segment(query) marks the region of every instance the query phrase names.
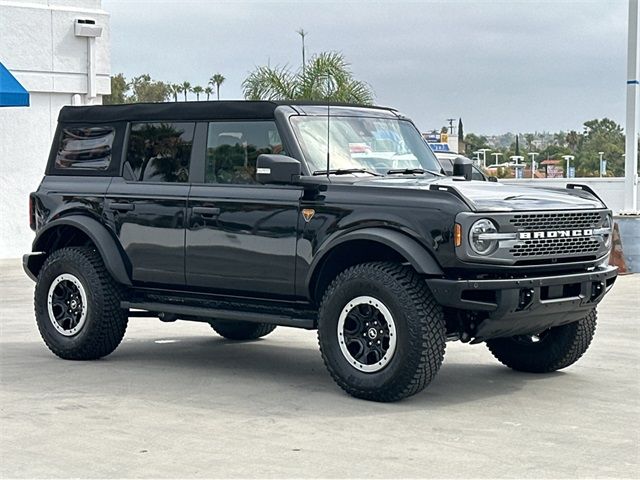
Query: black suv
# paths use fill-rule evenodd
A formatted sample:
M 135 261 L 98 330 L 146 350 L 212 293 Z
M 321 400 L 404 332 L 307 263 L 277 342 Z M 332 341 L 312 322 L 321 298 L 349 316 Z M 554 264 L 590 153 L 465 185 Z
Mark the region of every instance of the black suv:
M 442 364 L 446 341 L 485 342 L 497 359 L 513 369 L 530 372 L 551 372 L 571 365 L 587 350 L 596 326 L 596 306 L 616 279 L 616 269 L 607 265 L 612 229 L 611 212 L 588 187 L 568 184 L 566 189 L 530 188 L 471 180 L 470 165 L 461 159 L 454 162 L 455 177 L 447 177 L 413 123 L 393 109 L 329 104 L 221 101 L 62 108 L 43 183 L 30 197 L 30 223 L 36 234 L 31 253 L 24 256 L 25 272 L 36 281 L 35 308 L 37 323 L 46 345 L 62 359 L 93 360 L 112 353 L 123 337 L 129 317 L 156 316 L 167 323 L 178 319 L 208 322 L 217 333 L 231 340 L 248 340 L 266 336 L 278 326 L 317 329 L 322 357 L 337 385 L 356 397 L 392 402 L 419 392 L 433 379 Z

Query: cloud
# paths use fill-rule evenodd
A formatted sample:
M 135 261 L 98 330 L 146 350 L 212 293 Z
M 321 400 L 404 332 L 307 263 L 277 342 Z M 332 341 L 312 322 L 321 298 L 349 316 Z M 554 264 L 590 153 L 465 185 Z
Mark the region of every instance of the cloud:
M 127 1 L 103 0 L 103 7 L 112 14 L 112 70 L 129 76 L 148 72 L 155 78 L 173 82 L 187 80 L 204 85 L 213 73 L 220 72 L 228 78 L 221 90 L 222 98 L 242 98 L 241 82 L 254 66 L 264 64 L 298 66 L 301 60 L 300 39 L 295 30 L 302 27 L 309 32 L 306 40 L 308 54 L 328 50 L 342 50 L 358 77 L 373 85 L 378 103 L 393 106 L 413 118 L 421 129 L 439 128 L 447 117 L 462 115 L 467 131 L 486 133 L 567 129 L 580 129 L 583 120 L 607 116 L 620 122 L 624 119 L 627 1 L 534 2 L 526 1 L 372 2 L 291 2 Z

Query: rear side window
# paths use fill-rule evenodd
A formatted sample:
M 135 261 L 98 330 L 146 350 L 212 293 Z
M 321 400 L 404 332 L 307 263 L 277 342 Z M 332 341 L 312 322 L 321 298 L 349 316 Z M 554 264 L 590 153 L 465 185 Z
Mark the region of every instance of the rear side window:
M 55 159 L 55 169 L 63 171 L 82 170 L 105 171 L 110 168 L 112 157 L 112 151 L 115 135 L 115 128 L 110 126 L 69 126 L 62 129 L 57 153 Z
M 170 182 L 177 183 L 188 182 L 190 161 L 195 127 L 195 123 L 189 122 L 179 123 L 155 122 L 153 123 L 135 123 L 131 125 L 128 144 L 124 175 L 127 179 L 146 182 Z

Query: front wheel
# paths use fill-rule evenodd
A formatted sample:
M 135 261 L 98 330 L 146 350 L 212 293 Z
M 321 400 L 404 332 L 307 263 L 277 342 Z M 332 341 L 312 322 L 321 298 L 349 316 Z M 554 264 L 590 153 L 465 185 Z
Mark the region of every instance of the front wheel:
M 425 283 L 411 267 L 385 262 L 376 262 L 357 265 L 342 272 L 331 284 L 325 294 L 319 311 L 318 334 L 321 353 L 325 364 L 332 377 L 341 388 L 353 396 L 374 401 L 395 401 L 420 392 L 434 378 L 442 363 L 445 349 L 445 326 L 441 308 L 433 298 Z
M 486 344 L 491 352 L 500 362 L 514 370 L 533 373 L 547 373 L 568 367 L 577 361 L 587 350 L 595 333 L 597 316 L 595 309 L 590 311 L 586 317 L 576 322 L 552 328 L 535 335 L 524 335 L 487 340 Z

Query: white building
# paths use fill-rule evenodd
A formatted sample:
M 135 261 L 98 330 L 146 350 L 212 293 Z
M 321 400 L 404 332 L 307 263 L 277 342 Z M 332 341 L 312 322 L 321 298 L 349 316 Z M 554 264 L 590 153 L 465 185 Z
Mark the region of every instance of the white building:
M 30 107 L 0 107 L 0 258 L 16 258 L 29 250 L 34 236 L 28 225 L 28 193 L 36 189 L 43 175 L 60 108 L 65 105 L 77 105 L 102 103 L 101 96 L 110 93 L 110 62 L 109 15 L 101 7 L 101 0 L 0 0 L 0 61 L 24 87 L 30 94 Z

